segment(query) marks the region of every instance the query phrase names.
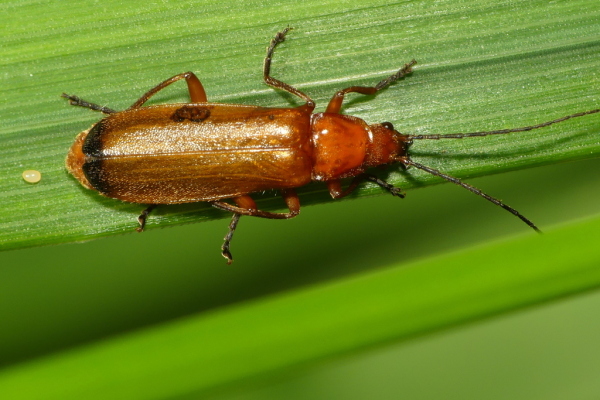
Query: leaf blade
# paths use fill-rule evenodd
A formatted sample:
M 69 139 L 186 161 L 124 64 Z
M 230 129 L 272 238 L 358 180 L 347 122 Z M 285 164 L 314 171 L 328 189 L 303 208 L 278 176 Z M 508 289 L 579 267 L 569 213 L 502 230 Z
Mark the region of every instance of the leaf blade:
M 213 24 L 177 17 L 186 11 L 185 5 L 175 8 L 155 5 L 140 15 L 135 6 L 119 7 L 121 15 L 107 14 L 100 19 L 64 4 L 55 6 L 50 14 L 24 6 L 15 8 L 18 16 L 28 12 L 23 24 L 9 24 L 2 55 L 7 76 L 0 112 L 7 117 L 5 128 L 0 130 L 2 168 L 11 178 L 0 182 L 1 199 L 6 206 L 1 212 L 0 249 L 9 249 L 82 240 L 121 233 L 135 228 L 139 206 L 101 198 L 97 194 L 83 190 L 64 171 L 63 158 L 74 133 L 97 120 L 97 115 L 78 109 L 69 109 L 57 96 L 63 91 L 74 91 L 88 99 L 123 108 L 133 102 L 132 93 L 141 92 L 163 77 L 199 65 L 211 97 L 271 106 L 282 105 L 280 94 L 262 86 L 259 73 L 263 46 L 275 30 L 255 21 L 245 28 L 237 18 L 229 31 L 212 29 L 228 12 L 216 4 L 210 4 Z M 507 3 L 480 2 L 468 12 L 470 30 L 465 30 L 460 5 L 449 2 L 435 14 L 426 3 L 387 5 L 372 2 L 366 15 L 357 9 L 348 15 L 358 18 L 353 26 L 344 26 L 340 18 L 322 26 L 323 20 L 311 18 L 316 3 L 308 3 L 302 14 L 298 14 L 289 40 L 280 50 L 274 66 L 277 76 L 311 93 L 320 104 L 347 82 L 369 84 L 413 57 L 422 62 L 415 74 L 373 99 L 359 98 L 349 101 L 344 111 L 372 121 L 393 120 L 402 132 L 418 133 L 489 129 L 528 124 L 595 107 L 599 85 L 593 75 L 598 66 L 597 11 L 592 1 L 582 1 L 577 4 L 520 4 L 516 11 Z M 599 155 L 597 118 L 589 117 L 535 135 L 523 135 L 472 142 L 477 151 L 460 143 L 439 144 L 420 143 L 414 154 L 422 162 L 460 177 L 477 176 L 555 162 Z M 203 204 L 167 208 L 167 212 L 149 221 L 149 228 L 224 217 Z M 408 189 L 440 181 L 422 174 L 407 176 L 391 170 L 389 181 Z M 323 187 L 315 184 L 301 190 L 303 204 L 315 204 L 329 201 Z M 35 187 L 24 186 L 18 175 L 27 167 L 43 171 L 43 181 Z M 156 101 L 186 101 L 185 92 L 178 87 Z M 279 200 L 269 195 L 259 201 L 262 207 L 282 207 Z M 64 18 L 52 24 L 47 15 L 70 12 L 73 19 Z M 374 187 L 362 188 L 358 196 L 378 193 Z M 154 24 L 165 19 L 177 24 Z M 202 42 L 200 53 L 192 44 Z M 379 54 L 393 55 L 393 62 Z M 527 100 L 527 107 L 513 107 Z M 562 21 L 557 30 L 551 22 Z M 247 74 L 255 79 L 239 79 Z

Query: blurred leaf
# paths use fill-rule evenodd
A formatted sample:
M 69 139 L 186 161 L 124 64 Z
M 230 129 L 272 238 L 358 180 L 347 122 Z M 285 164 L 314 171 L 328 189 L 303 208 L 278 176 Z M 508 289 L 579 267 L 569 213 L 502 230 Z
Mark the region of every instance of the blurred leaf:
M 49 399 L 65 399 L 197 398 L 208 390 L 236 385 L 237 381 L 278 372 L 297 365 L 316 362 L 324 358 L 426 333 L 436 329 L 594 287 L 600 285 L 600 249 L 595 245 L 600 219 L 555 229 L 543 237 L 531 236 L 492 244 L 383 271 L 370 273 L 219 310 L 130 334 L 11 368 L 0 374 L 0 390 L 6 398 Z M 575 258 L 563 248 L 567 248 L 581 256 Z

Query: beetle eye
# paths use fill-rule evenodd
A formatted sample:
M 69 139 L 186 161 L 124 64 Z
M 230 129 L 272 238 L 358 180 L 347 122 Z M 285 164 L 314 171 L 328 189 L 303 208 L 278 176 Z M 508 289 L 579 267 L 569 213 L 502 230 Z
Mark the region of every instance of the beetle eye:
M 394 127 L 392 123 L 388 122 L 385 122 L 381 123 L 381 125 L 390 130 L 394 130 Z

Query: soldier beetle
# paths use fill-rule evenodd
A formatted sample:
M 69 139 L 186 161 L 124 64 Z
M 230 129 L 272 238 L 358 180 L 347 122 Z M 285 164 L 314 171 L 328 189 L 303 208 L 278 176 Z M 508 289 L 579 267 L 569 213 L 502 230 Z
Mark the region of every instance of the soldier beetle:
M 294 218 L 300 212 L 300 201 L 294 189 L 313 181 L 325 182 L 332 197 L 338 199 L 350 194 L 362 182 L 370 180 L 397 197 L 405 197 L 400 189 L 367 172 L 371 167 L 397 163 L 403 168 L 415 167 L 460 186 L 505 209 L 539 232 L 533 223 L 513 208 L 458 179 L 411 160 L 408 150 L 415 140 L 459 139 L 528 131 L 544 127 L 570 119 L 600 112 L 600 109 L 577 113 L 543 123 L 519 128 L 480 132 L 437 135 L 410 135 L 399 133 L 389 121 L 370 125 L 357 117 L 339 114 L 347 93 L 372 95 L 410 73 L 416 61 L 412 60 L 395 73 L 371 87 L 351 86 L 335 93 L 324 112 L 314 114 L 315 103 L 309 96 L 292 86 L 272 77 L 270 73 L 272 56 L 277 45 L 285 40 L 289 27 L 276 34 L 268 47 L 263 70 L 263 81 L 271 87 L 286 91 L 304 100 L 304 104 L 294 108 L 269 108 L 247 105 L 210 103 L 199 79 L 191 71 L 176 75 L 155 86 L 124 111 L 118 111 L 85 101 L 76 96 L 64 94 L 71 104 L 102 112 L 106 117 L 78 135 L 67 156 L 66 168 L 84 187 L 98 191 L 101 195 L 129 202 L 149 205 L 139 216 L 139 232 L 143 231 L 149 212 L 158 205 L 206 201 L 216 208 L 232 212 L 233 216 L 222 249 L 222 255 L 231 263 L 230 242 L 241 215 L 275 219 Z M 162 89 L 182 79 L 187 82 L 191 103 L 142 107 L 145 102 Z M 250 194 L 269 189 L 280 190 L 289 211 L 284 213 L 271 212 L 258 209 Z M 345 189 L 340 181 L 345 178 L 353 178 Z

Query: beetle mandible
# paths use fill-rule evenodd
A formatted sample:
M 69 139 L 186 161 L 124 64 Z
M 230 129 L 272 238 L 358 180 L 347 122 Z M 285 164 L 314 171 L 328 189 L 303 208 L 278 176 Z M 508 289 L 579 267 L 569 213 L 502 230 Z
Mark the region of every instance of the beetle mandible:
M 71 104 L 102 112 L 109 115 L 78 135 L 66 158 L 66 168 L 84 187 L 95 190 L 105 196 L 129 202 L 149 205 L 138 218 L 140 233 L 144 228 L 147 216 L 157 205 L 206 201 L 216 208 L 232 212 L 233 216 L 222 247 L 222 255 L 231 263 L 230 243 L 241 215 L 275 219 L 294 218 L 300 212 L 300 201 L 294 189 L 313 181 L 325 182 L 332 197 L 336 199 L 349 195 L 362 181 L 371 181 L 398 197 L 405 197 L 400 189 L 367 172 L 368 168 L 398 162 L 402 168 L 415 167 L 462 187 L 505 209 L 539 232 L 533 223 L 513 208 L 454 177 L 413 161 L 407 152 L 415 139 L 457 139 L 529 131 L 577 117 L 600 112 L 598 109 L 578 113 L 535 125 L 518 128 L 481 132 L 435 135 L 406 135 L 396 131 L 391 123 L 368 124 L 357 117 L 339 114 L 345 95 L 349 93 L 372 95 L 410 73 L 416 61 L 412 60 L 395 73 L 371 87 L 352 86 L 334 93 L 324 113 L 313 113 L 316 104 L 309 96 L 292 86 L 272 77 L 270 71 L 272 56 L 277 45 L 284 41 L 290 27 L 275 35 L 268 46 L 263 71 L 264 82 L 274 88 L 284 90 L 301 98 L 306 103 L 294 108 L 269 108 L 246 105 L 210 103 L 199 79 L 191 72 L 175 75 L 152 88 L 125 111 L 118 111 L 82 100 L 77 96 L 62 94 Z M 141 107 L 157 92 L 180 79 L 185 79 L 192 103 Z M 280 189 L 289 212 L 281 213 L 260 210 L 249 194 L 268 189 Z M 348 186 L 342 189 L 342 178 L 353 178 Z

